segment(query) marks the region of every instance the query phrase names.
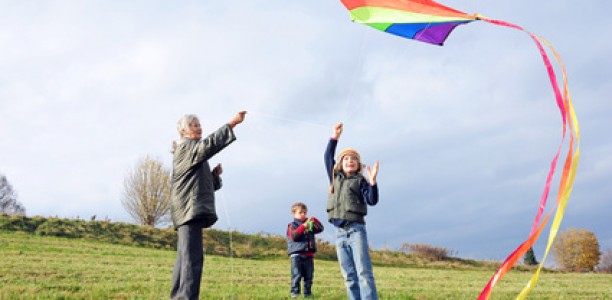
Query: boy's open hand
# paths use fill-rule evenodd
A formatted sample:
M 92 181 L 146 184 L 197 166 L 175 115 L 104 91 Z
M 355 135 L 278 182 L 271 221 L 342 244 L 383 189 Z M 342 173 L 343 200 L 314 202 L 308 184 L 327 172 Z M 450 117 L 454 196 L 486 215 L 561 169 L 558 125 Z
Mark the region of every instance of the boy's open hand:
M 370 180 L 369 180 L 371 185 L 375 185 L 376 183 L 376 179 L 379 168 L 379 163 L 377 160 L 371 169 L 370 166 L 366 166 L 366 169 Z

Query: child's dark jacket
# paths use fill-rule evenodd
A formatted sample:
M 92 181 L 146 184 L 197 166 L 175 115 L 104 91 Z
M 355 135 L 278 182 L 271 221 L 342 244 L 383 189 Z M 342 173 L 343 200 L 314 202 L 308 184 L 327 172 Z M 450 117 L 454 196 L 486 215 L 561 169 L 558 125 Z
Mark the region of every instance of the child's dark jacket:
M 313 257 L 316 250 L 316 242 L 315 235 L 321 232 L 325 229 L 318 219 L 313 218 L 313 230 L 308 232 L 305 223 L 306 220 L 302 221 L 296 219 L 292 222 L 288 224 L 287 231 L 288 255 L 299 254 Z

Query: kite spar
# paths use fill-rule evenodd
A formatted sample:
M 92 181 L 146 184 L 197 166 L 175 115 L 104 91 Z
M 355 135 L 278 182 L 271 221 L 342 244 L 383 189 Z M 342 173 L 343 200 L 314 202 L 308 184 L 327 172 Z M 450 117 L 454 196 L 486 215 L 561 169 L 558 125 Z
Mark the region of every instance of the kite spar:
M 480 294 L 479 299 L 489 299 L 493 288 L 499 281 L 534 244 L 548 221 L 552 212 L 556 211 L 550 230 L 549 237 L 544 256 L 536 272 L 516 299 L 524 299 L 535 286 L 552 244 L 556 236 L 565 211 L 566 205 L 572 190 L 580 153 L 579 148 L 580 137 L 578 123 L 569 92 L 565 68 L 559 55 L 545 39 L 526 30 L 519 26 L 507 22 L 490 19 L 478 14 L 470 15 L 430 0 L 341 0 L 345 7 L 349 10 L 352 21 L 366 25 L 385 32 L 409 39 L 442 46 L 450 34 L 457 26 L 480 20 L 492 24 L 522 31 L 528 34 L 537 46 L 544 62 L 561 116 L 563 126 L 561 142 L 557 151 L 551 162 L 544 189 L 540 200 L 540 204 L 528 238 L 509 255 L 492 277 Z M 540 222 L 549 194 L 553 176 L 556 170 L 558 160 L 566 141 L 569 132 L 568 150 L 566 155 L 555 203 L 551 211 Z M 564 90 L 560 90 L 556 75 L 543 44 L 552 52 L 562 72 Z

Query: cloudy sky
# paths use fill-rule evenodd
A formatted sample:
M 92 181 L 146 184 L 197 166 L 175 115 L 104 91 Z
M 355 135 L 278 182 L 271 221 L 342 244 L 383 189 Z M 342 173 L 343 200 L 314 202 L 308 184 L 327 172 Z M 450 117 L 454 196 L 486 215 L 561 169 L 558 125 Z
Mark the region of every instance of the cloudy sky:
M 120 202 L 125 176 L 146 154 L 171 167 L 170 143 L 176 137 L 175 122 L 185 113 L 197 113 L 207 133 L 226 123 L 238 110 L 248 110 L 247 120 L 235 130 L 239 140 L 210 161 L 224 164 L 224 188 L 217 194 L 219 220 L 215 228 L 281 234 L 290 220 L 290 205 L 298 200 L 309 204 L 309 214 L 325 219 L 327 182 L 322 155 L 335 123 L 344 121 L 345 129 L 339 147 L 356 147 L 367 165 L 379 160 L 380 203 L 370 209 L 366 222 L 373 248 L 398 248 L 404 243 L 422 243 L 446 247 L 461 257 L 502 260 L 528 237 L 551 161 L 561 142 L 561 120 L 541 57 L 527 34 L 478 21 L 456 29 L 443 48 L 403 39 L 352 23 L 341 2 L 328 0 L 298 1 L 276 0 L 224 1 L 0 1 L 0 7 L 0 173 L 6 175 L 30 215 L 88 219 L 93 216 L 132 223 Z M 581 228 L 595 232 L 603 250 L 612 247 L 612 183 L 612 102 L 611 20 L 607 14 L 612 8 L 610 1 L 516 1 L 451 0 L 444 3 L 463 11 L 515 23 L 546 38 L 562 56 L 568 72 L 569 85 L 582 132 L 580 167 L 561 228 Z M 537 259 L 543 255 L 548 228 L 535 246 Z M 547 213 L 556 197 L 559 174 L 555 175 Z M 334 240 L 330 224 L 321 238 Z

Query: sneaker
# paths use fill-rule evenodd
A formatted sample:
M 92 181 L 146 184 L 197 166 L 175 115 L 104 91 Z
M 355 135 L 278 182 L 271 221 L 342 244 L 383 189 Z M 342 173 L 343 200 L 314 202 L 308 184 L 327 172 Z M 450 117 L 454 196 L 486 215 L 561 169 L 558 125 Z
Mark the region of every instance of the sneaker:
M 290 297 L 293 298 L 297 298 L 300 296 L 297 294 L 292 293 Z

